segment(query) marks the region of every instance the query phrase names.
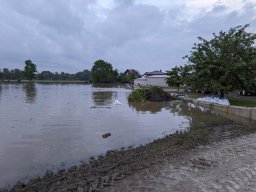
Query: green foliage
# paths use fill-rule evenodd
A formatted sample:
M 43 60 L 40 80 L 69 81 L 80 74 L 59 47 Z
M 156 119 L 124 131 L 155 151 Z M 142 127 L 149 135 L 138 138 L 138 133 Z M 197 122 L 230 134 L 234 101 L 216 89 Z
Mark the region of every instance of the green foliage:
M 185 85 L 183 84 L 189 83 L 190 74 L 191 70 L 191 66 L 187 65 L 183 66 L 176 66 L 169 71 L 168 70 L 167 74 L 169 77 L 167 79 L 167 83 L 169 86 L 173 86 L 178 88 L 178 92 L 179 92 L 180 86 Z
M 92 73 L 92 77 L 93 83 L 111 83 L 116 82 L 118 77 L 118 73 L 117 70 L 113 70 L 113 68 L 111 64 L 103 60 L 98 60 L 96 61 L 95 61 L 91 71 Z
M 30 80 L 34 79 L 35 75 L 36 71 L 37 73 L 36 64 L 32 63 L 32 61 L 30 60 L 26 60 L 25 63 L 24 72 L 24 76 L 29 80 Z
M 243 99 L 229 98 L 230 104 L 233 105 L 237 106 L 252 107 L 256 107 L 256 100 L 254 99 Z
M 22 71 L 18 69 L 12 69 L 10 70 L 6 68 L 4 68 L 2 72 L 0 69 L 0 79 L 9 80 L 19 80 L 24 79 L 23 71 Z
M 1 69 L 0 70 L 0 80 L 4 79 L 3 78 L 3 73 Z
M 34 75 L 34 79 L 38 80 L 55 81 L 55 80 L 60 81 L 83 81 L 90 82 L 92 81 L 91 72 L 88 70 L 83 70 L 83 71 L 73 74 L 61 72 L 62 73 L 55 72 L 55 73 L 48 71 L 43 71 L 38 73 Z M 6 80 L 23 80 L 25 79 L 25 72 L 19 69 L 13 69 L 3 68 L 3 70 L 0 69 L 0 81 L 1 79 Z M 29 79 L 27 76 L 26 78 Z
M 249 24 L 244 26 L 239 26 L 232 28 L 227 32 L 220 31 L 219 34 L 213 34 L 213 38 L 211 40 L 207 40 L 201 37 L 198 38 L 201 43 L 196 43 L 192 49 L 190 56 L 185 56 L 191 64 L 193 70 L 192 76 L 193 84 L 198 87 L 204 87 L 219 93 L 223 96 L 223 94 L 238 89 L 243 90 L 249 90 L 255 87 L 256 77 L 256 51 L 255 44 L 256 34 L 250 33 L 245 31 Z
M 91 72 L 88 70 L 84 70 L 81 72 L 79 72 L 75 74 L 76 79 L 78 80 L 85 81 L 89 82 L 93 80 L 92 79 Z
M 142 88 L 134 90 L 128 97 L 128 101 L 131 102 L 137 102 L 154 101 L 168 101 L 174 98 L 168 93 L 162 90 L 160 87 L 154 86 L 155 87 Z
M 143 102 L 147 101 L 148 97 L 148 89 L 146 88 L 140 88 L 142 89 L 137 89 L 132 92 L 128 97 L 128 101 L 131 102 Z
M 129 83 L 129 81 L 127 75 L 124 73 L 120 73 L 118 77 L 118 82 L 123 83 Z
M 66 73 L 63 72 L 59 73 L 58 72 L 54 73 L 49 71 L 43 71 L 36 76 L 36 79 L 39 80 L 47 80 L 47 81 L 51 80 L 55 80 L 72 81 L 78 81 L 76 80 L 90 82 L 91 80 L 91 72 L 88 70 L 83 70 L 85 71 L 78 72 L 74 74 Z
M 37 79 L 42 80 L 54 80 L 54 73 L 53 73 L 49 71 L 43 71 L 37 75 Z
M 129 74 L 127 74 L 127 77 L 128 83 L 133 83 L 134 79 L 138 78 L 137 77 L 137 75 L 133 73 Z
M 134 79 L 136 78 L 136 75 L 132 73 L 130 74 L 120 73 L 118 77 L 118 82 L 123 83 L 133 83 Z

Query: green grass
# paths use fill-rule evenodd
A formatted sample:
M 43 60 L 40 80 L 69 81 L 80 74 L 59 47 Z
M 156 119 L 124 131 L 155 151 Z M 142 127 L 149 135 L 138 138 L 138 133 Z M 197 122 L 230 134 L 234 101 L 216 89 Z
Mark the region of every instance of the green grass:
M 128 101 L 133 102 L 145 102 L 148 98 L 148 93 L 147 95 L 148 89 L 146 88 L 140 88 L 142 89 L 138 89 L 134 90 L 130 95 L 129 94 Z
M 236 106 L 251 107 L 256 107 L 256 99 L 241 99 L 233 98 L 229 98 L 230 104 Z
M 210 96 L 208 95 L 202 94 L 200 93 L 190 92 L 188 93 L 183 93 L 186 95 L 190 98 L 195 99 L 200 98 L 206 96 Z

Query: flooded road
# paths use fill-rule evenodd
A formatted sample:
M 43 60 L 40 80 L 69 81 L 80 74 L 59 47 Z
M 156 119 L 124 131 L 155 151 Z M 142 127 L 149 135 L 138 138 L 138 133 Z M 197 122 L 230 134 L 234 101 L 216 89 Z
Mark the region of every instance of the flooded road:
M 9 84 L 0 84 L 0 186 L 5 186 L 10 185 L 19 180 L 25 180 L 35 176 L 42 175 L 48 170 L 54 170 L 71 166 L 70 165 L 77 164 L 82 161 L 86 161 L 92 156 L 97 156 L 105 153 L 109 150 L 118 149 L 125 147 L 141 145 L 175 132 L 188 130 L 194 124 L 202 123 L 207 124 L 211 118 L 216 124 L 228 121 L 221 117 L 208 114 L 203 116 L 203 112 L 195 111 L 181 105 L 181 103 L 176 101 L 167 103 L 150 103 L 138 104 L 128 103 L 127 98 L 131 90 L 119 86 L 99 87 L 93 87 L 92 85 L 74 84 Z M 106 133 L 111 133 L 110 137 L 103 139 L 102 135 Z M 114 105 L 115 100 L 121 101 L 121 105 Z

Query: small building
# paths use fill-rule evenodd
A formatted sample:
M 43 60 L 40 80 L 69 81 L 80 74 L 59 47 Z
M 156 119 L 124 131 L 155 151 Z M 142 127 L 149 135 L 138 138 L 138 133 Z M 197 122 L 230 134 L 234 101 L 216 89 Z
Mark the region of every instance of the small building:
M 164 87 L 168 87 L 167 81 L 166 83 L 168 77 L 165 73 L 160 70 L 160 71 L 147 72 L 140 78 L 135 79 L 134 81 L 134 85 L 135 87 L 146 86 L 155 86 Z
M 168 84 L 166 83 L 167 79 L 168 76 L 166 75 L 151 75 L 153 76 L 148 76 L 147 79 L 147 85 L 150 86 L 157 86 L 164 87 L 168 87 Z
M 147 86 L 147 80 L 146 76 L 142 76 L 141 78 L 138 78 L 134 80 L 134 86 L 137 87 L 143 86 Z
M 161 71 L 157 71 L 147 72 L 143 74 L 146 76 L 155 76 L 162 75 L 166 75 L 166 73 L 165 73 L 160 70 Z
M 126 75 L 133 75 L 134 78 L 140 78 L 142 76 L 139 71 L 138 71 L 134 69 L 128 69 L 123 73 Z

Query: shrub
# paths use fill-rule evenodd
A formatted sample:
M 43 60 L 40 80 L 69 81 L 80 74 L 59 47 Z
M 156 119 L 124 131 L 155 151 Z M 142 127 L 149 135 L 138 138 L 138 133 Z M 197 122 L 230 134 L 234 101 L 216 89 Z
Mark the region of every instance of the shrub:
M 155 87 L 142 88 L 134 90 L 129 96 L 128 98 L 129 102 L 138 102 L 153 101 L 151 102 L 158 101 L 169 101 L 174 99 L 169 93 L 165 92 L 162 88 L 158 87 L 155 86 Z

